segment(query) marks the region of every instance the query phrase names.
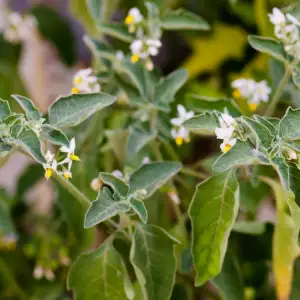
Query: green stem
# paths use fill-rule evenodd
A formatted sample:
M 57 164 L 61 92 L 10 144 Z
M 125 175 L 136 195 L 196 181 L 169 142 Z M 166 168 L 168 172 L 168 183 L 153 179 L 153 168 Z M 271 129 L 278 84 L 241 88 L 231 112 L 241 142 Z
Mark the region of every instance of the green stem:
M 30 299 L 18 284 L 14 278 L 9 268 L 1 258 L 0 259 L 0 271 L 2 274 L 6 279 L 9 285 L 14 289 L 15 293 L 18 297 L 18 299 L 25 300 Z
M 159 143 L 155 140 L 152 143 L 152 148 L 157 160 L 159 161 L 163 161 L 163 159 L 162 155 L 160 151 Z
M 57 181 L 60 184 L 66 189 L 68 190 L 70 194 L 76 198 L 83 206 L 88 207 L 89 207 L 91 203 L 89 199 L 82 193 L 69 181 L 59 174 L 55 172 L 54 171 L 53 176 Z
M 180 171 L 181 173 L 195 177 L 201 179 L 205 179 L 209 176 L 204 173 L 197 171 L 194 170 L 190 168 L 186 167 L 182 167 Z
M 279 84 L 271 101 L 269 106 L 266 111 L 265 115 L 268 116 L 272 116 L 280 99 L 280 97 L 291 75 L 292 69 L 294 64 L 287 66 L 284 74 Z

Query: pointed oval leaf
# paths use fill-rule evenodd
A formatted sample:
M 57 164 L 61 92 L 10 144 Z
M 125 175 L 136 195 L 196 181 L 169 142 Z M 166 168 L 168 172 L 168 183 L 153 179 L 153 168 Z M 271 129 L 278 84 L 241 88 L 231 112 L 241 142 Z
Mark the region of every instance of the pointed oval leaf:
M 280 122 L 279 129 L 279 133 L 282 138 L 286 140 L 296 140 L 300 138 L 300 109 L 293 109 L 289 107 L 284 116 Z
M 86 214 L 84 224 L 84 228 L 88 228 L 96 225 L 120 213 L 121 212 L 125 212 L 129 211 L 130 207 L 128 201 L 118 201 L 114 200 L 113 196 L 108 188 L 104 187 L 104 188 L 100 190 L 96 200 L 92 202 Z
M 240 110 L 238 106 L 234 100 L 229 98 L 217 98 L 209 97 L 193 94 L 187 96 L 187 99 L 188 107 L 194 111 L 198 113 L 203 112 L 210 112 L 214 110 L 219 111 L 222 113 L 226 110 L 228 111 L 231 116 L 235 117 L 239 117 L 241 114 Z
M 207 281 L 219 274 L 221 270 L 227 246 L 229 235 L 235 221 L 238 212 L 239 204 L 239 186 L 233 171 L 230 171 L 210 178 L 198 185 L 194 195 L 188 212 L 192 222 L 192 250 L 194 263 L 197 274 L 195 284 L 198 286 L 202 285 Z
M 131 207 L 139 217 L 144 224 L 146 224 L 148 219 L 148 215 L 147 210 L 143 202 L 140 200 L 133 198 L 131 200 L 130 198 L 130 203 Z
M 161 79 L 161 80 L 157 85 L 155 88 L 154 98 L 154 102 L 170 103 L 174 101 L 174 98 L 178 90 L 183 86 L 186 81 L 188 77 L 188 72 L 184 69 L 180 69 L 171 73 L 166 77 Z
M 46 163 L 46 161 L 41 151 L 41 145 L 40 141 L 37 136 L 33 131 L 29 130 L 23 130 L 17 138 L 3 138 L 2 140 L 4 143 L 14 147 L 16 147 L 23 151 L 27 153 L 40 163 Z
M 145 300 L 166 300 L 170 299 L 173 287 L 175 282 L 176 262 L 174 254 L 174 245 L 175 241 L 171 239 L 169 235 L 162 228 L 152 225 L 143 225 L 139 224 L 136 228 L 130 253 L 130 260 L 135 270 L 138 281 L 142 289 L 143 295 Z
M 9 105 L 8 101 L 7 101 L 0 99 L 0 122 L 3 122 L 5 118 L 7 118 L 12 113 Z
M 181 165 L 179 162 L 170 162 L 164 161 L 166 162 L 159 162 L 149 163 L 142 166 L 136 171 L 131 175 L 129 182 L 130 190 L 130 195 L 140 190 L 146 190 L 146 194 L 145 197 L 149 197 L 158 189 L 162 186 L 172 177 L 180 171 Z
M 72 266 L 69 272 L 67 282 L 68 288 L 73 289 L 75 297 L 74 299 L 80 300 L 103 299 L 117 300 L 128 299 L 126 293 L 125 293 L 124 278 L 128 276 L 125 266 L 119 253 L 114 248 L 111 239 L 107 240 L 97 249 L 80 255 Z
M 186 10 L 182 9 L 179 9 L 175 11 L 168 11 L 163 17 L 161 21 L 161 25 L 163 29 L 170 30 L 208 30 L 210 29 L 210 25 L 203 19 L 199 16 Z
M 196 116 L 184 122 L 184 127 L 185 127 L 191 131 L 196 133 L 203 134 L 210 134 L 215 133 L 215 129 L 220 126 L 218 119 L 215 115 L 214 113 L 206 112 L 204 113 Z
M 39 111 L 30 99 L 26 97 L 18 95 L 12 95 L 12 98 L 16 100 L 23 110 L 28 120 L 36 120 L 36 121 L 40 120 L 41 116 L 40 112 Z
M 104 108 L 112 104 L 116 99 L 116 98 L 107 94 L 101 93 L 94 93 L 90 94 L 76 94 L 64 97 L 60 97 L 50 106 L 49 111 L 49 118 L 50 124 L 58 128 L 75 126 L 79 124 L 88 118 L 93 114 L 99 110 Z
M 0 142 L 0 158 L 4 157 L 4 156 L 8 155 L 12 148 L 13 147 L 9 145 L 2 142 Z
M 69 141 L 66 135 L 60 130 L 49 124 L 43 124 L 41 134 L 41 136 L 45 139 L 49 141 L 53 144 L 58 145 L 62 145 L 69 146 Z
M 258 122 L 267 128 L 273 136 L 276 136 L 278 133 L 279 127 L 279 123 L 280 121 L 281 120 L 272 118 L 272 119 L 266 117 L 258 116 L 260 115 L 255 115 L 254 117 L 257 122 Z M 278 121 L 278 124 L 276 125 L 275 121 Z
M 234 167 L 237 167 L 241 165 L 248 164 L 252 164 L 257 158 L 254 154 L 254 149 L 249 142 L 245 142 L 237 141 L 236 145 L 233 146 L 228 152 L 221 155 L 215 162 L 212 167 L 214 172 L 220 173 L 228 170 Z
M 142 148 L 152 141 L 156 136 L 156 135 L 143 129 L 141 126 L 135 126 L 130 128 L 129 132 L 127 148 L 127 153 L 129 157 L 133 157 L 137 155 Z
M 129 188 L 130 187 L 126 184 L 120 179 L 116 177 L 109 173 L 101 172 L 100 174 L 99 172 L 99 177 L 103 182 L 103 183 L 108 185 L 115 191 L 113 192 L 117 192 L 117 194 L 123 197 L 126 197 L 128 194 Z
M 274 39 L 265 37 L 255 36 L 251 35 L 253 36 L 248 36 L 248 40 L 251 46 L 258 51 L 265 53 L 270 55 L 276 59 L 284 63 L 290 62 L 289 61 L 289 59 L 284 49 L 283 44 Z
M 127 27 L 122 24 L 118 23 L 99 23 L 101 24 L 97 24 L 97 27 L 101 33 L 108 35 L 125 42 L 132 42 L 133 38 L 133 37 L 128 31 Z

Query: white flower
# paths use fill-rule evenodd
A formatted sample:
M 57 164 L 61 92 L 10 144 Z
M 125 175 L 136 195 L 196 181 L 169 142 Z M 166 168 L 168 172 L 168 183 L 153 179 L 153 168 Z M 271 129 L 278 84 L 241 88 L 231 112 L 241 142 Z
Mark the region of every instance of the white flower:
M 45 156 L 46 161 L 49 163 L 51 163 L 53 160 L 55 155 L 51 153 L 52 152 L 48 150 Z
M 49 281 L 53 281 L 55 279 L 55 275 L 53 271 L 50 269 L 45 269 L 44 272 L 44 277 Z
M 183 105 L 179 104 L 177 107 L 178 117 L 174 118 L 171 119 L 171 123 L 172 125 L 180 127 L 185 121 L 193 117 L 194 116 L 194 112 L 192 111 L 187 112 L 187 111 Z
M 144 157 L 142 162 L 143 164 L 147 164 L 151 161 L 149 156 L 145 156 L 147 157 Z
M 68 147 L 66 146 L 64 146 L 60 147 L 60 151 L 67 154 L 67 157 L 62 161 L 58 164 L 61 165 L 67 163 L 68 165 L 68 171 L 70 171 L 72 164 L 73 161 L 78 161 L 81 159 L 76 155 L 75 154 L 75 149 L 76 147 L 75 138 L 72 138 L 70 142 Z
M 45 177 L 47 180 L 52 176 L 53 172 L 57 170 L 57 162 L 54 158 L 51 162 L 51 160 L 48 161 L 46 158 L 47 162 L 48 163 L 43 164 L 44 170 L 45 168 Z
M 123 52 L 124 51 L 118 50 L 116 53 L 116 59 L 120 61 L 124 60 L 125 56 Z
M 149 59 L 150 56 L 155 56 L 159 53 L 159 49 L 162 45 L 161 41 L 156 39 L 141 38 L 143 39 L 138 39 L 133 41 L 130 46 L 131 52 L 132 52 L 131 61 L 133 63 L 135 63 L 141 59 L 146 60 L 147 60 L 148 64 L 147 70 L 152 70 L 154 65 L 149 63 L 149 62 L 153 63 Z
M 103 184 L 102 180 L 98 177 L 96 178 L 95 178 L 92 180 L 90 185 L 91 189 L 97 192 L 100 190 Z
M 22 17 L 19 13 L 15 12 L 11 12 L 8 16 L 7 21 L 7 26 L 4 32 L 4 38 L 10 42 L 13 43 L 18 43 L 25 40 L 29 38 L 31 34 L 35 29 L 37 25 L 37 23 L 36 19 L 32 16 L 28 16 Z
M 72 174 L 71 171 L 67 170 L 63 170 L 62 173 L 63 176 L 67 179 L 72 178 Z
M 120 170 L 114 170 L 114 172 L 113 170 L 111 174 L 116 177 L 120 179 L 121 179 L 125 176 L 124 175 Z
M 95 93 L 99 92 L 101 88 L 98 82 L 97 81 L 97 77 L 93 75 L 92 74 L 92 69 L 90 68 L 86 68 L 88 69 L 83 69 L 78 71 L 74 76 L 73 81 L 73 85 L 72 92 L 73 94 L 82 93 Z
M 223 153 L 227 153 L 236 143 L 236 139 L 232 139 L 230 140 L 224 140 L 222 144 L 221 143 L 220 147 Z
M 233 136 L 235 128 L 237 124 L 233 117 L 232 117 L 224 112 L 219 118 L 219 122 L 221 127 L 215 129 L 215 132 L 218 139 L 222 139 L 224 141 L 223 142 L 220 146 L 221 150 L 225 153 L 229 151 L 230 150 L 232 146 L 234 146 L 236 142 L 236 138 Z
M 173 128 L 171 131 L 171 135 L 175 140 L 176 144 L 179 146 L 181 146 L 183 143 L 184 142 L 188 143 L 190 140 L 189 131 L 185 128 L 181 126 L 177 129 Z
M 266 102 L 269 100 L 269 96 L 271 92 L 271 90 L 266 81 L 256 82 L 254 80 L 241 78 L 236 80 L 232 82 L 232 86 L 234 89 L 233 96 L 238 99 L 241 98 L 245 98 L 248 100 L 248 104 L 251 111 L 255 111 L 257 107 L 260 103 L 261 101 Z
M 44 273 L 44 269 L 40 266 L 39 265 L 35 267 L 33 272 L 33 276 L 34 278 L 39 280 L 40 279 L 43 277 Z
M 285 16 L 281 11 L 281 10 L 277 8 L 273 8 L 272 14 L 268 14 L 270 22 L 275 25 L 285 25 L 286 20 Z
M 293 150 L 288 148 L 286 152 L 287 154 L 287 160 L 296 160 L 297 158 L 297 153 Z
M 263 81 L 256 83 L 255 89 L 253 94 L 249 100 L 250 100 L 250 104 L 251 103 L 259 104 L 260 101 L 267 102 L 268 102 L 270 93 L 271 93 L 271 88 L 268 86 L 266 81 L 264 79 Z
M 300 22 L 292 15 L 290 14 L 286 14 L 286 18 L 292 23 L 298 26 L 300 26 Z
M 136 31 L 137 27 L 137 25 L 141 23 L 142 22 L 144 18 L 143 16 L 138 8 L 135 7 L 130 9 L 126 18 L 125 19 L 125 23 L 128 27 L 130 33 L 131 32 L 132 33 Z

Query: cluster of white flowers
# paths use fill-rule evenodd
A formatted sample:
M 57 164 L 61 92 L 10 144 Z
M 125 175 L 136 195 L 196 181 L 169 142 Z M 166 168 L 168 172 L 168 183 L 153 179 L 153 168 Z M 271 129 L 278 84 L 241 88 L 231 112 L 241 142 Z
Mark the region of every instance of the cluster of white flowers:
M 255 80 L 242 78 L 236 80 L 232 82 L 232 86 L 234 89 L 233 96 L 238 99 L 243 98 L 247 99 L 249 107 L 251 111 L 255 111 L 262 100 L 263 103 L 264 102 L 268 102 L 271 91 L 271 88 L 266 84 L 268 83 L 264 80 L 259 82 L 253 81 Z
M 73 84 L 72 91 L 71 89 L 72 94 L 85 93 L 95 93 L 100 92 L 101 86 L 100 88 L 100 84 L 97 81 L 97 77 L 93 75 L 92 76 L 92 71 L 91 67 L 90 68 L 80 70 L 74 75 L 73 80 Z
M 290 55 L 294 57 L 295 59 L 300 60 L 300 33 L 299 29 L 300 23 L 295 17 L 290 14 L 284 14 L 281 10 L 277 8 L 273 8 L 272 14 L 269 14 L 269 18 L 271 23 L 275 25 L 275 36 L 283 42 L 285 51 Z
M 187 112 L 187 111 L 184 106 L 183 106 L 179 104 L 177 107 L 178 115 L 176 118 L 171 118 L 171 124 L 175 127 L 171 129 L 171 134 L 173 138 L 174 138 L 177 145 L 180 146 L 185 142 L 188 143 L 190 140 L 189 131 L 183 125 L 184 122 L 194 116 L 194 112 L 192 111 Z
M 2 28 L 1 28 L 4 34 L 4 38 L 8 41 L 12 43 L 19 43 L 24 41 L 28 39 L 33 31 L 34 30 L 36 29 L 37 23 L 36 19 L 32 16 L 28 15 L 24 16 L 16 12 L 11 12 L 6 15 L 5 16 L 5 20 L 2 20 Z
M 136 33 L 136 39 L 131 43 L 130 48 L 132 54 L 131 59 L 131 63 L 136 63 L 140 60 L 144 60 L 146 68 L 150 71 L 153 70 L 153 64 L 150 57 L 158 55 L 159 49 L 162 45 L 161 41 L 155 37 L 151 36 L 151 31 L 148 36 L 146 33 L 145 35 L 143 25 L 144 18 L 139 9 L 134 7 L 130 9 L 124 23 L 128 26 L 129 33 Z
M 218 139 L 222 139 L 223 141 L 220 147 L 223 153 L 225 153 L 229 151 L 236 143 L 236 139 L 234 136 L 234 132 L 237 125 L 237 124 L 233 117 L 232 117 L 226 113 L 223 113 L 219 118 L 219 122 L 221 127 L 215 129 L 215 132 Z
M 80 161 L 79 157 L 75 154 L 75 138 L 72 138 L 68 147 L 64 146 L 60 147 L 60 151 L 66 154 L 66 158 L 59 162 L 55 159 L 55 155 L 53 154 L 48 150 L 45 157 L 47 163 L 43 164 L 43 166 L 45 170 L 45 177 L 47 180 L 52 176 L 53 172 L 56 172 L 63 175 L 66 179 L 72 178 L 71 168 L 72 166 L 73 161 Z M 59 172 L 58 170 L 59 166 L 61 170 Z M 67 167 L 64 166 L 66 163 Z

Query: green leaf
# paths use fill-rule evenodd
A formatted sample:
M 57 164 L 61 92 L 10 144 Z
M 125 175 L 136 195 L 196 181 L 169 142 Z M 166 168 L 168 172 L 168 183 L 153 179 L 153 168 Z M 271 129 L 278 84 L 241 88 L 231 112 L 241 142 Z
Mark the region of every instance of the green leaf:
M 192 131 L 200 134 L 215 133 L 215 129 L 220 126 L 218 119 L 214 113 L 205 112 L 205 113 L 196 116 L 184 122 L 183 126 Z
M 265 149 L 269 149 L 271 145 L 274 138 L 271 134 L 267 127 L 247 117 L 243 116 L 242 118 L 243 120 L 248 126 L 251 130 L 253 135 L 251 136 L 250 137 L 253 143 L 253 145 L 254 143 L 258 149 L 260 145 Z
M 11 201 L 6 193 L 1 188 L 0 193 L 0 249 L 1 247 L 1 238 L 4 236 L 16 235 L 16 231 L 11 214 Z
M 152 141 L 155 137 L 156 135 L 143 129 L 142 126 L 135 126 L 130 128 L 129 132 L 127 148 L 127 153 L 129 157 L 133 157 L 137 155 L 142 148 Z
M 274 39 L 264 37 L 256 36 L 250 35 L 252 36 L 248 36 L 248 40 L 251 46 L 258 51 L 265 53 L 284 63 L 290 62 L 289 61 L 288 57 L 286 54 L 284 49 L 283 44 Z
M 12 113 L 9 105 L 8 101 L 7 101 L 0 99 L 0 122 L 3 122 L 5 118 L 9 116 Z
M 158 189 L 162 186 L 170 179 L 180 171 L 181 165 L 179 162 L 169 162 L 163 161 L 165 162 L 156 162 L 145 164 L 132 174 L 129 181 L 130 191 L 130 195 L 140 190 L 146 190 L 147 194 L 143 197 L 149 197 Z
M 17 95 L 12 95 L 12 98 L 16 100 L 21 107 L 25 113 L 26 116 L 29 121 L 32 120 L 40 121 L 41 115 L 39 111 L 30 99 L 23 96 Z
M 32 156 L 35 160 L 41 163 L 46 163 L 46 161 L 41 151 L 41 144 L 37 136 L 33 131 L 29 130 L 23 130 L 20 135 L 16 138 L 3 138 L 2 141 L 7 144 L 11 146 L 16 147 Z
M 254 149 L 249 142 L 245 142 L 237 141 L 236 145 L 233 146 L 228 152 L 223 154 L 217 159 L 213 165 L 213 171 L 218 172 L 218 173 L 226 171 L 234 167 L 237 167 L 241 165 L 245 165 L 252 164 L 255 160 L 257 157 L 254 156 Z
M 89 228 L 98 224 L 120 213 L 121 212 L 125 212 L 129 211 L 130 207 L 128 201 L 120 200 L 122 201 L 115 200 L 112 195 L 108 188 L 104 187 L 104 188 L 100 190 L 96 200 L 93 201 L 86 214 L 84 224 L 84 228 Z
M 146 224 L 148 219 L 147 209 L 146 208 L 143 202 L 143 201 L 133 198 L 132 199 L 131 197 L 130 202 L 131 207 L 139 217 L 144 224 Z
M 187 96 L 187 99 L 188 107 L 194 111 L 199 113 L 202 112 L 210 112 L 215 110 L 220 112 L 223 113 L 225 109 L 228 111 L 231 116 L 235 117 L 239 117 L 241 114 L 239 107 L 233 99 L 225 98 L 215 98 L 209 97 L 193 94 Z
M 279 133 L 282 138 L 286 140 L 296 140 L 300 138 L 300 109 L 293 109 L 289 107 L 286 112 L 284 116 L 280 122 Z
M 90 13 L 94 20 L 96 24 L 100 22 L 101 21 L 109 21 L 111 16 L 116 9 L 119 2 L 119 0 L 87 0 L 87 5 L 89 9 Z
M 233 231 L 244 234 L 251 235 L 259 235 L 263 234 L 266 230 L 266 223 L 263 223 L 259 221 L 238 221 L 234 224 L 233 229 Z
M 122 41 L 130 43 L 133 39 L 132 35 L 129 33 L 127 28 L 125 25 L 118 23 L 99 23 L 101 24 L 97 24 L 97 27 L 102 34 L 105 34 L 113 37 Z
M 143 225 L 139 224 L 136 228 L 135 235 L 134 233 L 130 255 L 130 260 L 134 268 L 139 283 L 142 289 L 143 295 L 145 300 L 166 300 L 170 299 L 171 293 L 175 282 L 176 262 L 174 254 L 174 241 L 162 228 L 152 225 Z
M 198 185 L 194 195 L 189 209 L 189 213 L 192 223 L 192 250 L 194 263 L 197 274 L 195 282 L 196 286 L 202 285 L 207 281 L 219 274 L 221 270 L 227 246 L 229 235 L 235 221 L 238 212 L 239 204 L 239 186 L 233 171 L 229 171 L 212 177 Z
M 271 161 L 273 162 L 273 166 L 277 172 L 281 181 L 282 185 L 286 190 L 290 190 L 290 169 L 288 165 L 286 163 L 284 158 L 280 157 L 276 157 Z
M 160 81 L 155 88 L 154 98 L 154 102 L 169 103 L 173 102 L 175 96 L 177 92 L 185 83 L 187 81 L 188 75 L 187 71 L 183 69 L 179 69 L 171 73 L 166 77 L 161 79 Z
M 76 94 L 65 97 L 60 97 L 50 106 L 49 111 L 49 118 L 51 125 L 55 126 L 59 128 L 76 126 L 88 118 L 93 114 L 99 110 L 112 104 L 116 99 L 116 98 L 107 94 L 99 93 L 94 93 L 92 94 Z
M 260 116 L 259 115 L 255 115 L 254 117 L 257 122 L 258 122 L 267 128 L 273 136 L 276 136 L 278 134 L 279 124 L 280 120 L 275 118 L 276 121 L 275 121 L 269 118 Z M 276 126 L 276 124 L 275 122 L 278 121 L 278 123 Z
M 125 266 L 119 253 L 114 248 L 111 239 L 107 239 L 98 249 L 80 255 L 71 268 L 68 275 L 67 284 L 68 288 L 74 290 L 75 299 L 80 300 L 105 299 L 115 300 L 128 299 L 125 292 L 124 277 L 128 277 Z
M 128 194 L 129 188 L 130 187 L 126 184 L 120 179 L 108 173 L 101 172 L 100 174 L 99 172 L 99 178 L 104 182 L 102 183 L 109 185 L 119 196 L 126 197 Z
M 293 82 L 295 86 L 299 89 L 300 89 L 300 70 L 298 68 L 294 68 L 292 76 Z
M 163 17 L 161 21 L 161 25 L 163 29 L 170 30 L 208 30 L 210 29 L 210 25 L 203 19 L 199 16 L 183 9 L 179 9 L 175 11 L 168 11 Z
M 84 41 L 93 53 L 95 57 L 100 58 L 104 58 L 110 60 L 116 60 L 116 51 L 108 44 L 102 41 L 94 39 L 94 38 L 88 36 L 84 36 Z
M 53 144 L 58 145 L 62 145 L 69 146 L 69 141 L 66 135 L 60 130 L 49 124 L 43 124 L 42 126 L 41 137 L 49 141 Z
M 123 72 L 127 75 L 134 85 L 138 90 L 139 91 L 141 96 L 147 96 L 147 76 L 145 68 L 139 63 L 134 64 L 129 61 L 130 60 L 125 60 L 123 64 L 119 66 L 121 67 Z
M 225 257 L 224 262 L 221 273 L 216 277 L 212 280 L 212 284 L 216 287 L 222 296 L 222 300 L 239 300 L 244 299 L 244 286 L 243 281 L 242 274 L 237 261 L 233 254 L 228 251 Z

